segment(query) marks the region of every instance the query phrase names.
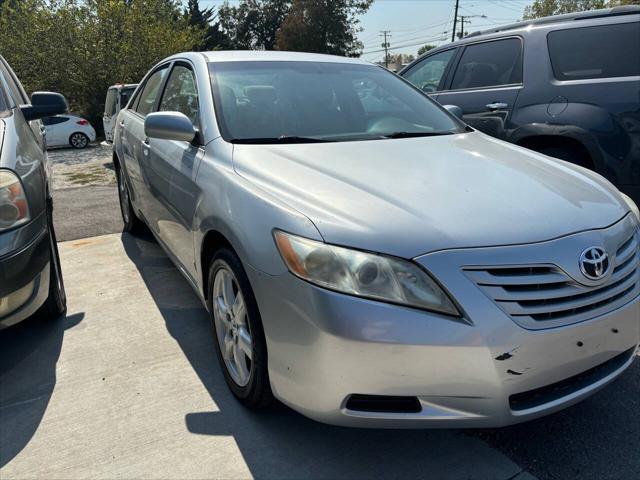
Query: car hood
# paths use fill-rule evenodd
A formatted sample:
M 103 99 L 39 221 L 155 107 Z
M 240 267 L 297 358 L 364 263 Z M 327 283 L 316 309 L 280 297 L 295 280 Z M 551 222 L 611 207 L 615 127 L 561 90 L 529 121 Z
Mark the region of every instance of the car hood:
M 609 226 L 624 216 L 629 209 L 614 188 L 600 176 L 581 168 L 492 138 L 478 132 L 435 137 L 349 142 L 272 145 L 234 145 L 234 167 L 238 173 L 307 216 L 316 226 L 326 242 L 410 258 L 443 249 L 529 243 L 547 240 L 584 230 Z

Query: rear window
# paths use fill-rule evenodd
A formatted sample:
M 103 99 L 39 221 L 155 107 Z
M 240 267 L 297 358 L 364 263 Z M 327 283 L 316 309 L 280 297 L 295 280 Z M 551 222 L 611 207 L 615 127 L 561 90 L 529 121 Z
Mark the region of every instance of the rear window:
M 640 22 L 629 23 L 562 30 L 549 33 L 547 38 L 550 57 L 555 78 L 559 80 L 569 80 L 636 76 L 640 75 Z

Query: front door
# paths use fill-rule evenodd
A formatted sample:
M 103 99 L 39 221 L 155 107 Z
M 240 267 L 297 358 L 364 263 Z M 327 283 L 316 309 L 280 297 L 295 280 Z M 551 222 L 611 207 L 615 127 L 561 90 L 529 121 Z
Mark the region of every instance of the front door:
M 205 153 L 197 138 L 192 142 L 155 139 L 150 139 L 151 157 L 151 166 L 155 173 L 154 178 L 157 182 L 154 199 L 159 213 L 158 222 L 158 233 L 161 239 L 189 274 L 196 275 L 193 239 L 193 222 L 199 194 L 195 179 L 198 163 Z M 200 126 L 199 105 L 195 75 L 190 65 L 186 63 L 177 62 L 173 67 L 166 84 L 159 106 L 158 111 L 182 112 L 191 120 L 197 130 Z
M 457 105 L 463 110 L 463 121 L 483 132 L 498 138 L 504 138 L 508 120 L 522 86 L 522 42 L 520 38 L 511 37 L 503 39 L 478 43 L 465 46 L 447 88 L 438 94 L 437 101 L 443 105 Z

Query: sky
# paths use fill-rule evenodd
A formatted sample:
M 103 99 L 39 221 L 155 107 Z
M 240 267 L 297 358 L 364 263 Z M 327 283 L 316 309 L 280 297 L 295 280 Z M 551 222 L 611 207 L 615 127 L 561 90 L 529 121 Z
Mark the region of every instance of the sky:
M 391 53 L 399 53 L 416 54 L 419 47 L 427 43 L 437 45 L 451 41 L 455 0 L 375 0 L 368 13 L 360 17 L 360 26 L 364 30 L 358 35 L 364 46 L 362 58 L 371 61 L 381 61 L 384 56 L 381 45 L 383 41 L 379 31 L 388 30 L 392 33 L 388 40 L 391 45 Z M 525 6 L 531 4 L 534 0 L 459 0 L 459 16 L 467 16 L 470 23 L 465 22 L 465 30 L 470 32 L 499 25 L 512 23 L 520 19 Z M 202 6 L 220 6 L 223 0 L 199 0 Z M 233 4 L 240 0 L 228 0 Z M 487 18 L 480 18 L 483 14 Z

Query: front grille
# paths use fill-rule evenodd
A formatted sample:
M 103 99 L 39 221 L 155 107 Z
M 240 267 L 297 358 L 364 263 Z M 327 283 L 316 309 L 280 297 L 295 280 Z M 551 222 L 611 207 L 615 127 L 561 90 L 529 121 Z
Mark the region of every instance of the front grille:
M 615 255 L 612 259 L 613 272 L 605 283 L 594 287 L 586 286 L 577 282 L 561 269 L 554 265 L 536 265 L 493 267 L 468 267 L 464 269 L 466 273 L 497 305 L 517 322 L 533 328 L 544 328 L 583 321 L 608 313 L 624 305 L 640 294 L 640 236 L 634 233 L 619 244 Z
M 542 387 L 532 390 L 515 394 L 509 397 L 510 407 L 513 411 L 521 411 L 540 406 L 565 397 L 585 388 L 601 380 L 614 372 L 624 366 L 635 352 L 635 347 L 626 351 L 599 365 L 579 374 L 561 381 Z

